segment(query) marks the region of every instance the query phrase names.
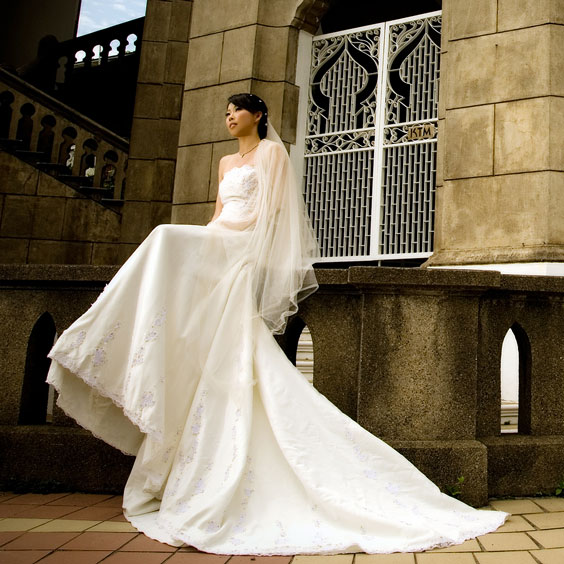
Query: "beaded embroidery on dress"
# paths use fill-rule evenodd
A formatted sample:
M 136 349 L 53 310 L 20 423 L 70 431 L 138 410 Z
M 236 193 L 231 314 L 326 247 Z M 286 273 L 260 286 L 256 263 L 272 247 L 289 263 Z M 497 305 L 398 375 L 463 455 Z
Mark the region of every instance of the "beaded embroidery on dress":
M 507 517 L 506 513 L 475 510 L 444 494 L 400 454 L 356 424 L 316 391 L 286 358 L 262 318 L 257 315 L 250 259 L 246 254 L 259 182 L 255 167 L 245 166 L 227 172 L 219 188 L 224 206 L 220 217 L 208 227 L 169 225 L 158 226 L 119 271 L 92 307 L 61 336 L 50 354 L 53 361 L 48 380 L 59 390 L 59 405 L 98 437 L 137 458 L 124 492 L 124 513 L 134 526 L 152 538 L 176 546 L 186 543 L 205 551 L 223 554 L 280 554 L 360 552 L 381 553 L 416 551 L 453 544 L 497 529 Z

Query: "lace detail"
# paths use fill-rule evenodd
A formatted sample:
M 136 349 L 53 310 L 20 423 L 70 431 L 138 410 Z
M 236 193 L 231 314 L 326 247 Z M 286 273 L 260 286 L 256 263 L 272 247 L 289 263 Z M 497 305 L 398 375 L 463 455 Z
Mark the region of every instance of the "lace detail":
M 257 176 L 254 167 L 249 165 L 244 165 L 241 167 L 236 167 L 229 170 L 224 176 L 219 186 L 219 193 L 223 207 L 220 216 L 215 220 L 219 223 L 227 223 L 234 224 L 247 222 L 252 215 L 255 207 L 258 182 Z

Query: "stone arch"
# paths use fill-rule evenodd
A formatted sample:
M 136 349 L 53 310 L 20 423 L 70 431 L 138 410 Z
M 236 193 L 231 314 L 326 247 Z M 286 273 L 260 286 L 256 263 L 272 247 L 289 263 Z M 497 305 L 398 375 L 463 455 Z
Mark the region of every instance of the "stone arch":
M 515 322 L 511 326 L 505 335 L 502 348 L 502 360 L 507 366 L 504 375 L 504 366 L 501 367 L 501 385 L 503 390 L 504 382 L 504 377 L 515 378 L 518 389 L 517 414 L 517 432 L 521 434 L 530 434 L 531 428 L 531 368 L 532 364 L 531 345 L 527 333 L 519 323 Z M 503 360 L 503 356 L 509 347 L 513 348 L 511 353 L 514 358 Z
M 51 315 L 46 311 L 37 320 L 30 334 L 27 350 L 18 421 L 19 425 L 30 425 L 45 424 L 47 419 L 47 413 L 49 386 L 46 382 L 46 378 L 51 362 L 47 355 L 53 344 L 56 333 L 55 323 Z
M 330 7 L 330 3 L 329 0 L 302 0 L 297 7 L 292 26 L 298 29 L 306 31 L 312 34 L 315 34 L 319 27 L 321 19 Z

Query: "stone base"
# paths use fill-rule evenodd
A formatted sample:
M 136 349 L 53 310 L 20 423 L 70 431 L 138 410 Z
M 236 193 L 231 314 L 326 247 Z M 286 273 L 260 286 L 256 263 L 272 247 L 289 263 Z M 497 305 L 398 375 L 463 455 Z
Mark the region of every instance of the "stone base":
M 488 473 L 489 493 L 490 497 L 513 496 L 527 496 L 539 494 L 554 495 L 557 484 L 564 478 L 564 460 L 562 456 L 564 449 L 564 436 L 533 436 L 513 435 L 508 436 L 481 438 L 480 441 L 487 447 L 488 459 Z
M 390 446 L 397 450 L 411 462 L 443 491 L 446 491 L 446 487 L 455 485 L 459 477 L 464 477 L 460 499 L 469 504 L 477 507 L 486 505 L 488 500 L 487 473 L 487 451 L 484 445 L 478 441 L 467 440 L 463 441 L 389 441 Z
M 0 426 L 0 490 L 24 490 L 28 492 L 69 491 L 121 494 L 135 458 L 127 456 L 92 436 L 88 431 L 79 428 L 44 426 Z

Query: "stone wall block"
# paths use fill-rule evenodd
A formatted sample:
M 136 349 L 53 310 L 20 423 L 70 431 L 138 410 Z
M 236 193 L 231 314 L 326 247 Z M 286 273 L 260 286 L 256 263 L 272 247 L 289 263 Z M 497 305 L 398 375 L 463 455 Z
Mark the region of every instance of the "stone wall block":
M 40 173 L 37 169 L 6 152 L 1 151 L 0 154 L 0 192 L 5 193 L 36 194 L 38 179 Z
M 188 49 L 188 44 L 183 42 L 169 42 L 167 47 L 166 64 L 164 76 L 164 81 L 173 84 L 184 85 L 186 76 Z
M 158 123 L 157 137 L 152 140 L 157 146 L 153 149 L 155 157 L 162 159 L 170 159 L 175 160 L 177 151 L 180 126 L 179 120 L 167 119 L 161 119 Z
M 199 203 L 208 201 L 208 196 L 210 180 L 210 171 L 212 156 L 212 144 L 204 144 L 195 146 L 181 147 L 178 150 L 177 163 L 177 170 L 174 187 L 173 204 Z
M 550 94 L 558 96 L 564 96 L 564 26 L 551 26 L 550 60 Z M 562 9 L 564 15 L 564 6 Z
M 0 264 L 27 263 L 27 258 L 29 243 L 29 239 L 1 238 L 0 236 Z
M 139 119 L 133 120 L 131 135 L 130 154 L 129 159 L 154 159 L 158 150 L 157 144 L 162 137 L 161 130 L 161 120 L 157 119 Z
M 547 243 L 555 245 L 564 245 L 564 222 L 562 219 L 564 216 L 564 172 L 549 172 L 550 182 L 550 188 L 549 203 L 547 213 L 547 224 L 548 238 Z
M 486 106 L 452 110 L 447 111 L 445 134 L 445 143 L 448 148 L 445 161 L 445 180 L 456 178 L 491 175 L 493 171 L 494 117 L 494 106 Z
M 564 24 L 564 0 L 498 0 L 498 31 L 504 31 L 542 25 L 548 23 L 553 23 Z
M 184 96 L 179 141 L 180 146 L 228 140 L 230 136 L 225 126 L 225 109 L 229 95 L 239 92 L 249 92 L 251 85 L 250 80 L 194 90 L 187 90 Z
M 152 200 L 154 193 L 155 171 L 156 163 L 152 160 L 145 160 L 134 158 L 130 158 L 128 162 L 127 181 L 124 197 L 128 200 Z
M 162 86 L 155 84 L 138 84 L 136 91 L 134 117 L 158 119 L 160 116 L 161 104 Z
M 284 0 L 259 0 L 258 19 L 258 23 L 269 26 L 283 26 L 291 24 L 296 14 L 296 9 L 299 2 Z
M 213 216 L 215 205 L 213 201 L 208 203 L 184 204 L 175 205 L 172 209 L 171 222 L 175 224 L 202 225 L 206 225 L 210 221 Z
M 487 36 L 477 37 L 450 43 L 448 56 L 449 66 L 446 76 L 446 108 L 457 108 L 469 105 L 478 105 L 491 102 L 495 97 L 494 93 L 496 62 L 496 36 Z M 441 71 L 441 88 L 443 80 L 443 75 Z
M 167 36 L 171 19 L 172 7 L 172 3 L 168 0 L 148 0 L 147 4 L 145 22 L 143 32 L 143 39 L 146 41 L 158 41 Z
M 126 201 L 123 206 L 122 211 L 122 221 L 121 242 L 125 243 L 138 244 L 142 242 L 151 231 L 151 204 L 148 202 L 142 202 Z
M 150 83 L 159 84 L 164 81 L 167 55 L 167 43 L 163 42 L 147 41 L 143 41 L 138 76 L 138 83 Z
M 502 174 L 531 171 L 545 170 L 550 167 L 551 150 L 550 133 L 553 126 L 550 122 L 550 98 L 538 98 L 499 104 L 496 106 L 495 127 L 495 174 Z
M 79 195 L 75 190 L 64 184 L 55 178 L 47 174 L 39 173 L 37 188 L 37 195 L 44 196 L 74 197 L 78 197 Z
M 258 26 L 256 39 L 253 77 L 260 80 L 269 81 L 285 81 L 287 73 L 287 63 L 289 32 L 289 28 L 285 27 L 279 28 L 273 28 L 262 26 Z
M 32 233 L 36 199 L 32 196 L 23 196 L 9 195 L 5 197 L 0 228 L 0 236 L 23 237 L 29 237 Z
M 171 220 L 172 204 L 169 202 L 151 202 L 150 217 L 150 230 L 154 229 L 157 226 L 163 224 L 170 224 Z
M 172 200 L 175 177 L 175 172 L 176 164 L 175 160 L 168 160 L 162 159 L 155 162 L 156 172 L 155 184 L 154 201 L 167 202 L 169 205 Z
M 452 40 L 486 34 L 495 33 L 497 24 L 497 0 L 473 0 L 471 3 L 466 0 L 444 0 L 443 5 L 443 12 L 448 19 L 448 40 Z
M 62 238 L 66 240 L 95 241 L 118 241 L 120 236 L 121 220 L 120 216 L 116 213 L 97 204 L 88 199 L 67 199 L 66 204 Z
M 28 262 L 31 264 L 90 264 L 92 253 L 92 243 L 63 241 L 31 240 L 29 249 Z
M 223 39 L 223 33 L 215 33 L 217 34 L 194 38 L 190 42 L 187 57 L 186 80 L 186 89 L 198 88 L 204 86 L 214 85 L 219 81 L 220 73 Z
M 163 84 L 161 90 L 162 94 L 160 108 L 160 117 L 171 119 L 180 120 L 181 114 L 180 114 L 182 105 L 183 85 L 171 84 Z
M 257 23 L 259 0 L 214 0 L 212 3 L 208 0 L 196 0 L 193 2 L 192 15 L 192 20 L 190 34 L 192 38 L 210 34 L 229 29 L 234 29 Z
M 224 34 L 223 46 L 221 54 L 221 65 L 220 80 L 222 83 L 249 78 L 253 76 L 253 67 L 255 56 L 255 44 L 257 40 L 257 34 L 260 27 L 255 25 L 250 25 L 242 28 L 226 31 Z
M 181 41 L 188 42 L 189 36 L 192 5 L 192 0 L 172 0 L 171 15 L 169 27 L 169 39 L 176 41 Z
M 32 234 L 33 238 L 46 239 L 60 239 L 62 236 L 63 224 L 65 212 L 65 199 L 61 198 L 47 197 L 38 197 L 36 202 Z

